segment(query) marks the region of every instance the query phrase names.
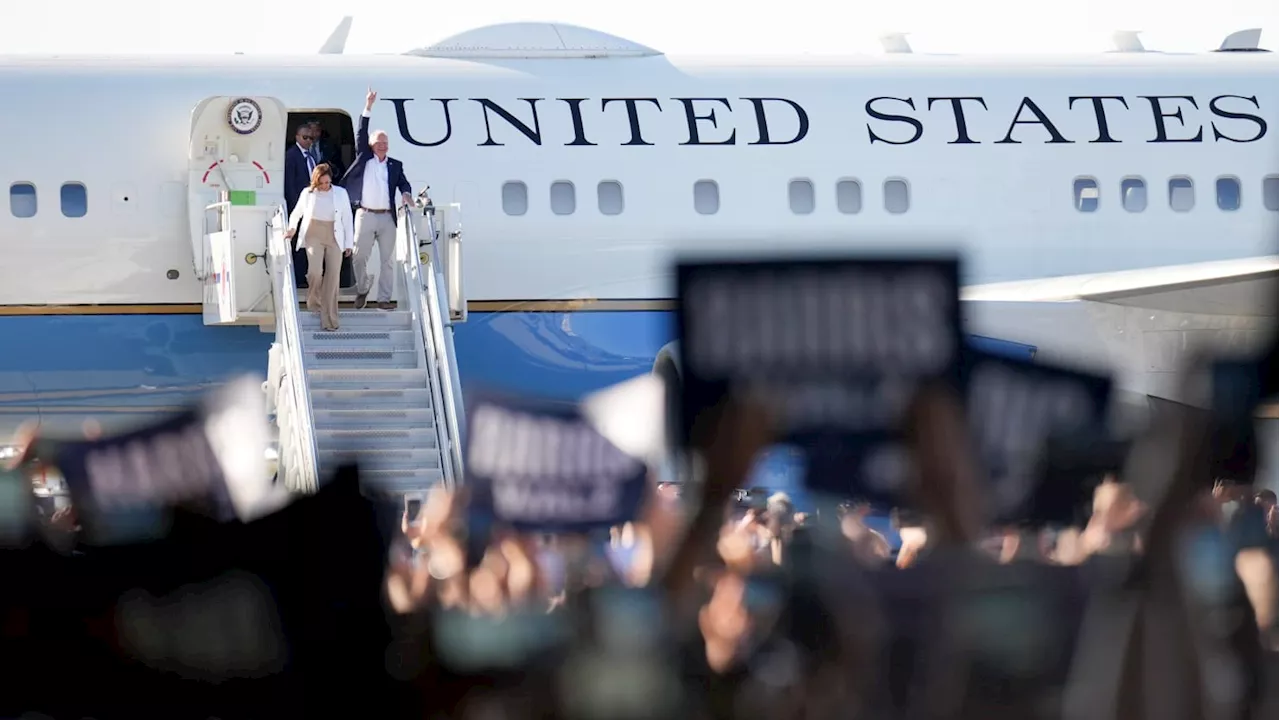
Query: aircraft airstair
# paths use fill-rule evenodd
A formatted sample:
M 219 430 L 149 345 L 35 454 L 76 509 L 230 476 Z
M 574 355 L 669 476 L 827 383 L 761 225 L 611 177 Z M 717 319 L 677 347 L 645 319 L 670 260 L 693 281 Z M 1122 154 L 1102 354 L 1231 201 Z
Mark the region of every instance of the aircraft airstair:
M 429 202 L 400 210 L 396 248 L 396 310 L 341 309 L 339 331 L 322 330 L 319 315 L 300 306 L 306 292 L 295 289 L 291 242 L 284 237 L 286 219 L 280 206 L 236 205 L 226 201 L 208 206 L 205 237 L 205 324 L 256 324 L 277 336 L 268 357 L 267 403 L 277 430 L 277 480 L 294 492 L 312 492 L 342 460 L 358 459 L 366 489 L 376 495 L 397 496 L 424 491 L 441 484 L 452 486 L 461 479 L 462 400 L 453 347 L 452 324 L 466 320 L 466 308 L 461 289 L 461 214 L 457 204 L 436 210 Z M 436 231 L 437 220 L 447 229 Z
M 424 490 L 440 483 L 452 485 L 461 478 L 462 397 L 453 347 L 453 323 L 466 321 L 466 303 L 462 289 L 460 209 L 456 204 L 434 208 L 428 199 L 400 211 L 396 248 L 394 310 L 340 310 L 340 332 L 323 331 L 316 315 L 299 306 L 301 294 L 295 287 L 291 243 L 284 238 L 285 156 L 293 134 L 289 108 L 277 98 L 266 96 L 217 96 L 204 99 L 192 109 L 186 190 L 194 275 L 203 285 L 203 316 L 205 325 L 254 325 L 275 335 L 266 363 L 268 408 L 277 431 L 275 479 L 291 491 L 313 492 L 333 466 L 348 456 L 358 458 L 369 490 L 394 495 Z

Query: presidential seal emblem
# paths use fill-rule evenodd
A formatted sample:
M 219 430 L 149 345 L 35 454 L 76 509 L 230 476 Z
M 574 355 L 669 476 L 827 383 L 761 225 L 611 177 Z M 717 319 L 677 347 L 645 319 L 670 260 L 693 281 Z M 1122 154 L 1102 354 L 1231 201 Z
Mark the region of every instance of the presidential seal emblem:
M 248 98 L 240 98 L 233 101 L 230 105 L 227 112 L 227 122 L 237 134 L 246 135 L 253 133 L 260 127 L 263 117 L 261 108 L 255 100 Z

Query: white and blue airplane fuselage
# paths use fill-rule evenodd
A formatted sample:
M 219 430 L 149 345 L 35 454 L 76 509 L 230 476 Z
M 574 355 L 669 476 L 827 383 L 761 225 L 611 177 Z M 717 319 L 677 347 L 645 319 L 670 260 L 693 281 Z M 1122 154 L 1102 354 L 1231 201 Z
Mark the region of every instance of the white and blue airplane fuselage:
M 194 209 L 217 200 L 225 179 L 206 168 L 200 146 L 222 142 L 208 130 L 227 110 L 211 98 L 264 97 L 263 141 L 238 163 L 261 170 L 236 176 L 262 198 L 282 198 L 282 162 L 298 122 L 319 116 L 349 158 L 367 87 L 379 91 L 371 122 L 390 133 L 390 154 L 403 161 L 416 193 L 427 185 L 436 204 L 459 203 L 464 214 L 468 321 L 455 329 L 462 384 L 572 398 L 649 371 L 673 335 L 671 262 L 681 256 L 826 251 L 961 251 L 970 332 L 1037 348 L 1041 357 L 1109 367 L 1134 394 L 1168 396 L 1162 379 L 1189 336 L 1227 338 L 1275 327 L 1275 318 L 1232 296 L 1275 287 L 1278 67 L 1271 53 L 1133 54 L 1020 59 L 905 55 L 841 58 L 676 60 L 606 35 L 593 52 L 504 50 L 477 33 L 475 38 L 408 55 L 273 57 L 0 57 L 1 130 L 11 143 L 0 166 L 0 398 L 0 434 L 31 418 L 50 424 L 127 421 L 183 404 L 194 392 L 242 371 L 264 372 L 272 336 L 254 327 L 207 327 L 201 319 L 202 285 L 193 272 Z

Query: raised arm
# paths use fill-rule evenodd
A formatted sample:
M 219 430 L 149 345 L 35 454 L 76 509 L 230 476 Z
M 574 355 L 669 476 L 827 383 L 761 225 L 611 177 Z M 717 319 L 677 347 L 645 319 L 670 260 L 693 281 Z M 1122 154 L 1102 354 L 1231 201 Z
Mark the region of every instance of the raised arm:
M 369 125 L 371 114 L 371 110 L 377 98 L 377 93 L 369 88 L 366 98 L 366 103 L 359 122 L 356 141 L 356 150 L 357 154 L 368 151 L 370 144 L 369 129 Z

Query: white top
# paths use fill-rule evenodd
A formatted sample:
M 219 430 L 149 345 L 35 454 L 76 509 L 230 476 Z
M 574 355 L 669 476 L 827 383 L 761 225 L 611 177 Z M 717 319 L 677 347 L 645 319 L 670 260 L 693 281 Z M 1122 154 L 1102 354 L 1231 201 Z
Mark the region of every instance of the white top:
M 367 161 L 363 177 L 363 185 L 361 207 L 378 210 L 391 210 L 388 186 L 388 171 L 386 158 L 380 161 L 376 156 Z
M 328 193 L 316 192 L 308 188 L 301 193 L 298 202 L 289 218 L 288 228 L 298 228 L 295 237 L 299 248 L 306 248 L 306 235 L 312 218 L 317 217 L 323 220 L 334 220 L 335 237 L 341 250 L 353 250 L 355 246 L 354 220 L 349 197 L 345 189 L 335 184 Z M 320 196 L 327 196 L 328 209 L 326 213 L 325 202 Z
M 313 190 L 314 196 L 314 205 L 312 217 L 317 217 L 323 219 L 334 216 L 333 191 L 325 191 Z

